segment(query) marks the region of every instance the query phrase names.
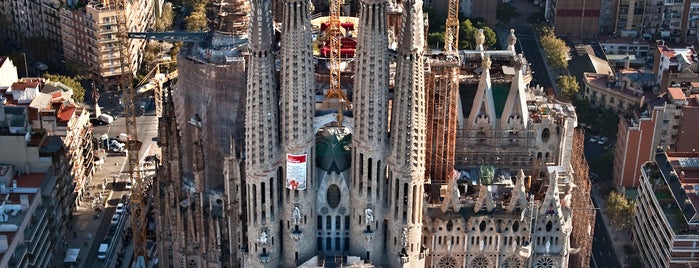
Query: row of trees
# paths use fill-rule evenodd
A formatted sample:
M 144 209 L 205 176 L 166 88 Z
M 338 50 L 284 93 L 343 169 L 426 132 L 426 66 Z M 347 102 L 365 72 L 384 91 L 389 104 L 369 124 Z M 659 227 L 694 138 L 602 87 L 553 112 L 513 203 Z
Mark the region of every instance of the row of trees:
M 553 29 L 547 26 L 545 26 L 540 29 L 540 44 L 545 54 L 547 62 L 550 66 L 558 70 L 565 70 L 568 66 L 568 48 L 563 40 L 555 36 Z

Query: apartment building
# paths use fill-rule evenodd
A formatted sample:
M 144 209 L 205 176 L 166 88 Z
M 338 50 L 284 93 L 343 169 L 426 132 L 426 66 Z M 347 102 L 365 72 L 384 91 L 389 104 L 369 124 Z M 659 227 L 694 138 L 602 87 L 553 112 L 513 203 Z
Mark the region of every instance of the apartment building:
M 623 37 L 638 37 L 640 28 L 643 23 L 646 0 L 618 0 L 617 2 L 615 18 L 614 17 L 615 35 Z
M 42 54 L 36 56 L 41 56 L 43 60 L 55 63 L 60 62 L 63 48 L 61 44 L 59 12 L 60 8 L 64 3 L 64 0 L 0 0 L 0 35 L 4 37 L 4 42 L 12 43 L 20 47 L 26 48 Z
M 654 51 L 653 73 L 655 74 L 659 89 L 663 92 L 669 87 L 674 87 L 687 86 L 693 82 L 699 82 L 699 57 L 693 46 L 682 48 L 669 48 L 663 44 L 657 47 Z
M 641 32 L 658 39 L 662 38 L 671 42 L 697 42 L 697 25 L 696 18 L 699 14 L 699 1 L 695 0 L 647 0 L 644 12 L 643 24 L 640 29 Z
M 640 167 L 641 172 L 632 230 L 632 237 L 640 252 L 644 267 L 695 267 L 699 261 L 699 216 L 696 209 L 699 204 L 699 196 L 696 191 L 699 187 L 699 153 L 693 152 L 665 152 L 660 150 L 654 153 L 653 162 L 648 162 Z
M 661 148 L 669 152 L 685 152 L 699 149 L 699 142 L 696 138 L 696 133 L 699 133 L 699 127 L 696 123 L 699 118 L 699 83 L 692 83 L 695 85 L 682 88 L 676 87 L 667 88 L 667 92 L 656 97 L 646 96 L 646 101 L 643 109 L 637 111 L 632 118 L 621 120 L 617 136 L 617 146 L 615 155 L 614 174 L 615 182 L 617 187 L 638 187 L 638 166 L 647 161 L 651 161 L 655 148 Z
M 126 1 L 126 7 L 117 7 L 114 1 L 100 0 L 89 0 L 85 6 L 62 9 L 60 14 L 61 20 L 61 30 L 63 41 L 63 48 L 66 60 L 86 70 L 92 70 L 99 80 L 100 87 L 107 88 L 113 87 L 123 72 L 121 68 L 121 60 L 117 23 L 117 14 L 125 14 L 128 32 L 144 32 L 152 28 L 159 10 L 162 6 L 163 0 L 150 1 L 146 0 Z M 128 70 L 135 74 L 144 56 L 145 40 L 137 39 L 129 39 L 129 52 L 130 56 Z
M 603 4 L 607 5 L 607 1 L 591 1 L 569 0 L 547 0 L 545 8 L 545 17 L 548 22 L 555 27 L 555 31 L 557 35 L 581 37 L 590 37 L 597 36 L 600 32 L 600 18 Z M 604 25 L 609 24 L 605 22 Z
M 62 244 L 76 204 L 76 197 L 81 194 L 82 186 L 92 176 L 93 162 L 89 111 L 71 102 L 72 90 L 62 84 L 38 78 L 24 78 L 17 81 L 5 90 L 0 90 L 0 267 L 44 267 L 61 261 L 63 252 L 56 251 Z
M 620 72 L 616 75 L 612 74 L 584 73 L 584 87 L 582 93 L 583 98 L 589 100 L 590 104 L 594 106 L 607 108 L 621 113 L 625 112 L 635 106 L 638 107 L 641 100 L 643 89 L 643 85 L 636 82 L 633 73 L 628 73 Z

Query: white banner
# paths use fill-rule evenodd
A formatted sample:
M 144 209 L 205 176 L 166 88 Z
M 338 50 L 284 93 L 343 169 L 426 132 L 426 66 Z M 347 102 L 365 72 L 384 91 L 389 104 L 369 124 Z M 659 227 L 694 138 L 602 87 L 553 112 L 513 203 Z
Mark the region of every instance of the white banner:
M 286 187 L 290 189 L 305 190 L 306 188 L 306 180 L 307 172 L 306 168 L 307 164 L 307 155 L 305 154 L 299 155 L 287 154 L 286 163 L 287 161 L 286 170 Z

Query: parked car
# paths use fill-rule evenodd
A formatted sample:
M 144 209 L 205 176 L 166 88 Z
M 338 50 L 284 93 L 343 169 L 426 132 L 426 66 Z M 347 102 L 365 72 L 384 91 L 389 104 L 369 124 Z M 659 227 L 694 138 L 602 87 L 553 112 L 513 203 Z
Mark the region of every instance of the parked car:
M 598 136 L 595 136 L 591 137 L 589 141 L 592 143 L 594 143 L 598 141 L 599 137 Z
M 123 214 L 125 212 L 125 208 L 124 203 L 118 203 L 116 207 L 116 213 L 119 214 Z
M 598 144 L 603 145 L 607 143 L 608 142 L 608 138 L 606 137 L 602 137 L 598 140 Z
M 111 220 L 111 224 L 114 225 L 118 224 L 118 223 L 120 219 L 120 214 L 114 214 Z
M 114 120 L 114 117 L 110 115 L 103 113 L 96 118 L 99 120 L 107 124 L 111 124 Z

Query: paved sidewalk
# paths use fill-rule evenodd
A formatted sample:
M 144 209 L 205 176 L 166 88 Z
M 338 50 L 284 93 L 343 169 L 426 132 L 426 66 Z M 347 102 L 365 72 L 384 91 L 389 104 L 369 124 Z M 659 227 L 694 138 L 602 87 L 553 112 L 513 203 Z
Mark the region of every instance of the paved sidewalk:
M 602 215 L 602 219 L 605 225 L 612 244 L 618 260 L 622 267 L 627 267 L 627 261 L 626 263 L 627 256 L 624 250 L 623 246 L 626 244 L 630 244 L 634 243 L 630 239 L 630 234 L 624 230 L 620 232 L 616 231 L 616 227 L 612 224 L 606 215 L 605 202 L 604 198 L 598 192 L 595 185 L 592 189 L 592 196 L 595 200 L 595 202 L 600 210 L 601 213 L 597 215 Z M 622 241 L 628 237 L 629 241 Z

